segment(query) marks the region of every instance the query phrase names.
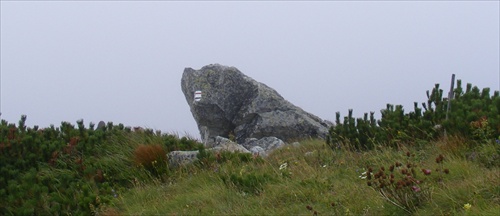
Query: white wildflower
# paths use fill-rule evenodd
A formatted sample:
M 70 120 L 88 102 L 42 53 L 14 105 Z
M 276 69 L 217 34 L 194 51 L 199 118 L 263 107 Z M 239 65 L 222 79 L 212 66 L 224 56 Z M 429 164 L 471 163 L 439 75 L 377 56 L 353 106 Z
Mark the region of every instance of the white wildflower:
M 365 172 L 361 173 L 362 174 L 358 177 L 361 179 L 366 179 L 367 177 L 366 173 L 367 174 L 366 170 Z
M 279 170 L 283 170 L 287 168 L 288 164 L 286 163 L 284 163 L 280 165 Z

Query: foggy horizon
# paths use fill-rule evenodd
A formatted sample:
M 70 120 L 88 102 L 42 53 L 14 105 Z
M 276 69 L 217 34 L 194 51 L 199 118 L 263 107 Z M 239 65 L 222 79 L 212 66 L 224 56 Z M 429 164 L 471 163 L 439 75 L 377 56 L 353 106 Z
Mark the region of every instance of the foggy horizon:
M 58 128 L 63 120 L 75 125 L 77 120 L 83 119 L 86 126 L 102 121 L 134 127 L 138 126 L 199 138 L 197 127 L 181 89 L 181 76 L 185 68 L 199 69 L 203 66 L 216 63 L 235 67 L 246 75 L 274 89 L 287 100 L 306 111 L 334 123 L 336 111 L 345 116 L 353 108 L 355 118 L 372 111 L 379 117 L 386 104 L 403 105 L 406 112 L 413 111 L 413 102 L 426 102 L 425 92 L 438 83 L 447 95 L 452 74 L 465 85 L 471 83 L 481 89 L 488 87 L 491 95 L 500 88 L 500 1 L 414 2 L 347 2 L 343 1 L 309 2 L 181 2 L 159 1 L 145 2 L 127 1 L 123 2 L 65 1 L 48 2 L 0 1 L 0 106 L 1 118 L 17 125 L 21 115 L 27 115 L 27 125 L 45 127 L 52 124 Z

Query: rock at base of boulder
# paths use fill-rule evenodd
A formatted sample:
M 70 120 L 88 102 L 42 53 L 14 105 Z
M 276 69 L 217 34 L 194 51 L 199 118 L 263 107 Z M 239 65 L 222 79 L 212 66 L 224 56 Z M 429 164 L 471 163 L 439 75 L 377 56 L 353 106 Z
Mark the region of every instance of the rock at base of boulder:
M 261 139 L 251 138 L 247 139 L 246 142 L 241 145 L 228 139 L 223 137 L 217 136 L 214 143 L 215 146 L 205 150 L 212 152 L 229 152 L 250 153 L 264 158 L 268 156 L 271 152 L 286 145 L 286 143 L 279 139 L 275 137 L 265 137 Z M 197 160 L 197 157 L 200 151 L 173 151 L 167 154 L 170 166 L 175 167 L 190 164 Z
M 232 141 L 228 139 L 223 137 L 217 136 L 215 139 L 215 147 L 214 147 L 207 150 L 217 152 L 226 151 L 231 152 L 250 153 L 250 151 L 243 146 Z
M 192 163 L 198 159 L 197 156 L 199 153 L 199 151 L 172 151 L 167 154 L 168 161 L 170 166 L 175 167 Z
M 250 138 L 246 139 L 244 143 L 242 145 L 248 149 L 250 149 L 256 146 L 258 146 L 265 150 L 264 151 L 268 153 L 273 150 L 279 148 L 280 148 L 286 145 L 283 141 L 275 137 L 263 137 L 265 138 L 258 139 L 254 138 Z
M 262 157 L 267 157 L 268 155 L 264 149 L 262 147 L 258 146 L 253 146 L 255 147 L 250 148 L 250 152 L 254 155 L 256 155 Z

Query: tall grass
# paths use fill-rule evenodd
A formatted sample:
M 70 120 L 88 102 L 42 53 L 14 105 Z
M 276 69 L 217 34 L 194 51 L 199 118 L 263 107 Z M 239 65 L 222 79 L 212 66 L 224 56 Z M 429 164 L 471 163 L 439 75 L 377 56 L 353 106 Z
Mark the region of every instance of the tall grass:
M 381 147 L 376 150 L 361 152 L 343 147 L 333 152 L 322 140 L 304 140 L 299 147 L 287 146 L 275 151 L 265 160 L 253 159 L 246 162 L 235 157 L 221 163 L 214 163 L 209 166 L 191 165 L 172 172 L 169 181 L 158 181 L 138 185 L 122 195 L 113 209 L 124 215 L 172 214 L 179 215 L 338 215 L 403 215 L 407 214 L 422 215 L 454 215 L 458 214 L 471 215 L 493 215 L 500 212 L 500 166 L 487 167 L 479 161 L 472 161 L 466 157 L 466 153 L 461 153 L 463 144 L 459 137 L 430 143 L 424 147 L 402 147 L 398 149 Z M 410 211 L 400 207 L 382 197 L 378 191 L 368 185 L 362 174 L 370 167 L 385 166 L 396 161 L 405 162 L 407 152 L 411 152 L 420 167 L 433 167 L 432 173 L 427 180 L 430 192 L 430 198 Z M 442 167 L 446 167 L 450 173 L 438 175 L 434 168 L 441 167 L 434 159 L 440 155 L 445 155 Z M 484 145 L 495 145 L 486 142 Z M 500 146 L 492 146 L 498 150 Z

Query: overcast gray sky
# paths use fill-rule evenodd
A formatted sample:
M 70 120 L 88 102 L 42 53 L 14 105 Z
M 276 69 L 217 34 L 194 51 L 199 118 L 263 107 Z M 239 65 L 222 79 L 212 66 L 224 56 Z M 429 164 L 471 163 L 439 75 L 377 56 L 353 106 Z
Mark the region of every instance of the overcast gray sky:
M 499 1 L 441 1 L 437 2 L 397 1 L 264 2 L 256 1 L 241 2 L 115 1 L 54 1 L 34 2 L 1 1 L 1 118 L 16 123 L 22 114 L 28 115 L 27 125 L 58 126 L 62 120 L 73 123 L 82 118 L 86 124 L 103 120 L 133 126 L 140 126 L 199 137 L 197 127 L 180 88 L 181 75 L 185 67 L 199 68 L 212 63 L 234 66 L 247 75 L 275 89 L 285 98 L 296 105 L 324 119 L 334 120 L 337 110 L 344 115 L 353 107 L 355 116 L 371 111 L 379 112 L 387 103 L 402 104 L 408 112 L 413 110 L 413 101 L 426 101 L 425 91 L 432 89 L 435 83 L 441 83 L 443 89 L 448 89 L 452 72 L 466 83 L 498 90 L 500 85 Z

